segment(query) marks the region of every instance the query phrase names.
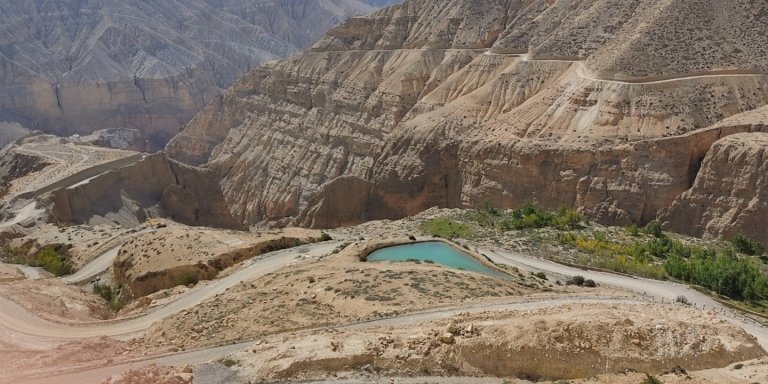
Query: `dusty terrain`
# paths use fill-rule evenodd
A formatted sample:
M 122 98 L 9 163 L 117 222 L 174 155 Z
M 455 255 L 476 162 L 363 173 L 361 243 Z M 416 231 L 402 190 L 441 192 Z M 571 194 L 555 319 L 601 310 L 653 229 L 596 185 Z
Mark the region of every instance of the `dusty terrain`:
M 763 356 L 763 351 L 741 331 L 717 320 L 715 314 L 667 305 L 636 305 L 576 304 L 544 309 L 460 315 L 442 321 L 422 323 L 411 327 L 384 327 L 361 331 L 337 330 L 291 337 L 267 338 L 253 350 L 231 355 L 244 378 L 322 378 L 340 371 L 352 372 L 366 370 L 383 375 L 393 374 L 515 377 L 533 379 L 570 379 L 628 370 L 658 374 L 678 366 L 693 370 L 728 364 Z
M 389 242 L 408 241 L 403 232 L 413 234 L 416 227 L 406 223 L 424 221 L 424 216 L 400 222 L 374 222 L 333 235 L 351 240 L 332 242 L 322 254 L 309 250 L 317 245 L 298 246 L 281 265 L 251 279 L 240 273 L 249 268 L 268 268 L 261 257 L 232 266 L 212 281 L 160 291 L 129 304 L 115 316 L 104 300 L 59 280 L 28 281 L 22 280 L 1 283 L 0 296 L 13 299 L 32 312 L 52 322 L 52 332 L 32 338 L 6 328 L 0 315 L 0 329 L 7 335 L 3 353 L 10 354 L 0 369 L 17 374 L 22 371 L 52 374 L 62 369 L 81 367 L 62 376 L 81 383 L 102 381 L 109 375 L 114 383 L 140 379 L 147 383 L 236 382 L 259 380 L 333 380 L 371 381 L 415 375 L 445 383 L 439 376 L 504 377 L 523 383 L 533 378 L 572 379 L 632 369 L 658 375 L 679 365 L 690 371 L 694 383 L 707 383 L 706 378 L 733 376 L 732 363 L 761 357 L 764 353 L 757 340 L 735 325 L 730 315 L 677 304 L 652 302 L 650 298 L 605 286 L 586 288 L 563 285 L 569 275 L 548 271 L 544 280 L 514 266 L 501 266 L 510 273 L 510 281 L 425 263 L 361 262 L 358 256 Z M 126 241 L 131 252 L 155 248 L 144 267 L 164 268 L 177 262 L 173 256 L 183 244 L 194 244 L 190 257 L 229 253 L 276 234 L 255 234 L 187 227 L 172 223 L 154 221 L 154 231 Z M 124 340 L 92 336 L 102 329 L 105 334 L 120 332 L 123 323 L 130 329 L 147 329 Z M 61 338 L 74 321 L 85 331 L 83 338 Z M 765 364 L 738 373 L 765 375 Z M 213 346 L 246 341 L 220 353 Z M 181 303 L 210 291 L 208 298 L 186 304 Z M 631 374 L 602 378 L 628 380 L 641 376 Z M 26 379 L 13 382 L 43 383 L 52 381 Z M 528 363 L 533 359 L 550 361 L 546 365 Z M 31 295 L 29 287 L 46 287 Z M 214 288 L 227 279 L 226 289 Z M 445 213 L 431 210 L 426 217 Z M 374 240 L 359 239 L 377 233 Z M 734 379 L 723 382 L 750 383 Z M 171 356 L 151 358 L 159 353 Z
M 117 254 L 113 267 L 115 282 L 123 287 L 123 298 L 128 299 L 137 298 L 178 285 L 191 284 L 201 280 L 212 280 L 224 270 L 262 254 L 281 249 L 292 248 L 302 244 L 312 243 L 320 240 L 321 236 L 320 231 L 293 228 L 257 233 L 218 230 L 188 227 L 170 222 L 169 225 L 133 238 L 122 246 Z
M 510 282 L 485 276 L 422 264 L 406 263 L 365 263 L 358 260 L 359 253 L 371 244 L 363 242 L 353 244 L 332 255 L 286 268 L 253 281 L 240 283 L 214 300 L 206 302 L 193 310 L 184 311 L 167 319 L 150 330 L 151 339 L 158 340 L 160 335 L 173 344 L 186 347 L 209 344 L 217 340 L 246 340 L 262 335 L 288 330 L 376 319 L 441 305 L 475 302 L 482 299 L 527 295 L 547 288 L 553 284 L 533 277 L 515 274 Z
M 2 154 L 0 186 L 4 204 L 11 198 L 21 196 L 25 199 L 40 196 L 47 186 L 50 193 L 50 186 L 66 180 L 80 173 L 89 173 L 84 178 L 95 176 L 110 169 L 129 164 L 138 160 L 136 152 L 130 151 L 109 149 L 90 145 L 84 145 L 64 139 L 46 135 L 33 135 L 3 149 Z

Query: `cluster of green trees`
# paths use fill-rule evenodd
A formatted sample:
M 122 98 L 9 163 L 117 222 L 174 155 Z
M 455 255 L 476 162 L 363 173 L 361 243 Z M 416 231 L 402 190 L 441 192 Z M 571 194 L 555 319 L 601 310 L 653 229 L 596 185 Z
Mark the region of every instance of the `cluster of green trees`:
M 545 210 L 533 204 L 524 204 L 521 208 L 505 212 L 489 206 L 474 212 L 470 217 L 481 226 L 494 228 L 503 231 L 546 228 L 549 227 L 561 230 L 572 230 L 584 227 L 585 219 L 582 214 L 571 209 L 562 208 L 553 212 Z
M 708 253 L 702 254 L 697 253 L 688 258 L 675 254 L 670 254 L 664 264 L 665 271 L 672 277 L 707 288 L 722 295 L 736 300 L 757 301 L 768 297 L 768 279 L 750 259 L 740 258 L 732 252 L 726 250 L 715 254 Z
M 735 300 L 757 301 L 768 297 L 768 279 L 756 264 L 755 259 L 740 256 L 738 252 L 745 255 L 761 255 L 763 251 L 762 245 L 742 235 L 736 236 L 731 242 L 731 247 L 716 248 L 685 244 L 680 241 L 672 239 L 660 230 L 660 226 L 654 222 L 645 228 L 644 232 L 654 235 L 652 239 L 641 245 L 642 253 L 664 260 L 663 265 L 665 271 L 669 276 L 686 282 L 704 287 L 717 293 Z
M 4 247 L 2 253 L 3 258 L 10 263 L 27 265 L 35 267 L 40 267 L 57 276 L 69 275 L 72 271 L 72 266 L 64 255 L 59 255 L 54 249 L 48 248 L 44 248 L 32 254 L 28 254 L 28 248 L 18 248 Z
M 687 244 L 668 236 L 657 222 L 652 222 L 643 228 L 631 227 L 627 228 L 627 232 L 635 237 L 641 234 L 650 235 L 650 239 L 637 241 L 632 244 L 609 240 L 604 234 L 598 233 L 588 236 L 584 234 L 567 233 L 559 234 L 558 239 L 561 244 L 567 244 L 593 256 L 592 264 L 613 270 L 654 278 L 670 277 L 706 288 L 712 291 L 735 300 L 754 302 L 768 298 L 768 278 L 758 265 L 757 259 L 748 257 L 752 255 L 759 256 L 764 252 L 762 245 L 742 235 L 736 236 L 731 242 L 730 246 L 713 247 Z

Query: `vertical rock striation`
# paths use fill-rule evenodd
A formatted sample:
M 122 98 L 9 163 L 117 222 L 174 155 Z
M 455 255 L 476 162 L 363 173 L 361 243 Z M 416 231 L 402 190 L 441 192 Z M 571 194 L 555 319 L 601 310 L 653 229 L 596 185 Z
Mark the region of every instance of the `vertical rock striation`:
M 768 104 L 767 36 L 755 29 L 755 21 L 768 22 L 768 5 L 747 0 L 724 3 L 712 0 L 555 1 L 469 0 L 411 1 L 359 18 L 353 18 L 331 31 L 306 53 L 253 70 L 200 112 L 166 147 L 169 157 L 210 169 L 218 179 L 233 216 L 245 223 L 266 222 L 324 227 L 413 214 L 430 206 L 469 207 L 487 202 L 510 208 L 533 200 L 548 208 L 576 207 L 605 224 L 643 223 L 653 219 L 692 186 L 711 144 L 733 133 L 765 131 L 765 126 L 735 121 L 764 115 L 760 108 Z M 672 26 L 689 12 L 701 16 Z M 689 45 L 690 36 L 708 36 Z

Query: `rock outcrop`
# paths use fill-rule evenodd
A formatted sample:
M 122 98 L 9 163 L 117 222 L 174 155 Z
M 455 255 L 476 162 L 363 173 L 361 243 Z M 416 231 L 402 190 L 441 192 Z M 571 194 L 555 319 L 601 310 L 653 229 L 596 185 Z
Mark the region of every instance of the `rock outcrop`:
M 692 188 L 677 198 L 670 207 L 662 213 L 661 217 L 666 227 L 673 230 L 710 238 L 730 238 L 741 233 L 768 245 L 768 232 L 765 228 L 768 221 L 768 137 L 766 133 L 744 134 L 729 136 L 715 143 L 705 159 Z
M 141 131 L 146 150 L 160 149 L 201 107 L 240 76 L 265 61 L 286 57 L 311 45 L 329 28 L 348 17 L 372 12 L 375 7 L 358 0 L 271 0 L 258 2 L 239 0 L 218 1 L 186 0 L 163 2 L 128 0 L 84 1 L 2 0 L 0 6 L 0 121 L 15 122 L 26 127 L 60 135 L 88 134 L 96 130 L 115 128 L 133 128 Z
M 223 271 L 237 264 L 266 253 L 320 240 L 320 233 L 312 230 L 291 228 L 270 233 L 257 233 L 191 228 L 172 223 L 170 225 L 134 239 L 122 246 L 114 263 L 115 282 L 123 286 L 122 299 L 128 301 L 179 285 L 188 285 L 200 281 L 213 279 Z
M 145 158 L 135 164 L 102 174 L 78 185 L 53 192 L 53 206 L 50 220 L 64 224 L 83 224 L 116 223 L 127 226 L 135 226 L 152 217 L 166 217 L 182 224 L 223 228 L 240 229 L 244 227 L 230 215 L 218 184 L 204 171 L 179 164 L 160 154 L 156 154 Z
M 488 202 L 501 207 L 513 207 L 532 200 L 548 208 L 575 207 L 606 224 L 643 223 L 653 219 L 691 186 L 712 143 L 733 133 L 766 131 L 764 125 L 725 122 L 755 118 L 749 114 L 768 103 L 768 56 L 759 53 L 768 46 L 765 34 L 751 33 L 755 21 L 768 22 L 768 5 L 747 0 L 724 3 L 712 0 L 559 1 L 441 0 L 437 1 L 408 1 L 363 18 L 354 18 L 332 30 L 308 52 L 252 71 L 198 114 L 166 148 L 170 157 L 207 168 L 217 177 L 233 216 L 244 223 L 267 222 L 327 227 L 413 214 L 429 207 L 469 207 Z M 684 25 L 667 25 L 695 7 L 700 18 L 687 19 Z M 688 44 L 690 36 L 709 36 Z M 633 49 L 632 42 L 645 42 Z

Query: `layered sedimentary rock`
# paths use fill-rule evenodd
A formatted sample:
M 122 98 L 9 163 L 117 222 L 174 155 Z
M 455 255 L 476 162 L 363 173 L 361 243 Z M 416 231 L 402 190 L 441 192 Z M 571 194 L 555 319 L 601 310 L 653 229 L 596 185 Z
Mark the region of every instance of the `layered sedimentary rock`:
M 762 54 L 768 37 L 753 28 L 756 22 L 768 22 L 768 5 L 746 0 L 725 3 L 712 0 L 561 1 L 441 0 L 437 1 L 407 1 L 364 18 L 354 18 L 332 30 L 307 53 L 253 70 L 198 114 L 166 148 L 170 157 L 211 169 L 217 177 L 234 217 L 245 223 L 268 221 L 324 227 L 413 214 L 431 206 L 468 207 L 486 202 L 509 208 L 530 200 L 550 208 L 577 207 L 599 221 L 612 224 L 644 223 L 652 219 L 691 186 L 712 143 L 732 133 L 765 131 L 765 125 L 733 123 L 737 118 L 752 119 L 750 112 L 768 104 L 768 56 Z M 673 28 L 666 22 L 679 19 L 693 8 L 699 16 Z M 728 48 L 729 55 L 699 54 Z M 710 37 L 687 43 L 691 35 Z M 637 48 L 631 42 L 645 42 Z
M 135 226 L 152 217 L 166 217 L 183 224 L 201 226 L 239 229 L 243 226 L 233 219 L 230 215 L 218 184 L 203 171 L 179 164 L 166 158 L 161 153 L 144 158 L 135 164 L 102 174 L 78 185 L 54 191 L 51 220 L 64 224 L 83 224 L 116 223 L 127 226 Z
M 173 223 L 168 226 L 146 234 L 132 240 L 121 247 L 114 264 L 115 281 L 124 287 L 121 298 L 126 301 L 179 285 L 186 285 L 202 280 L 212 280 L 223 271 L 237 264 L 263 254 L 320 240 L 320 233 L 312 230 L 294 228 L 268 233 L 256 233 L 216 230 L 204 228 L 190 228 Z
M 763 243 L 768 245 L 768 233 L 765 229 L 766 221 L 768 217 L 768 156 L 768 134 L 764 133 L 732 135 L 716 142 L 707 156 L 692 188 L 677 198 L 669 209 L 665 210 L 661 216 L 667 227 L 678 231 L 682 231 L 700 236 L 717 238 L 721 237 L 730 238 L 738 234 L 744 234 Z
M 145 150 L 160 149 L 196 111 L 241 75 L 265 61 L 289 56 L 314 43 L 326 30 L 349 16 L 372 12 L 376 8 L 360 0 L 272 0 L 255 2 L 242 0 L 208 1 L 200 0 L 148 1 L 128 0 L 84 1 L 2 0 L 0 4 L 0 122 L 16 122 L 26 127 L 60 135 L 88 134 L 96 130 L 115 128 L 139 129 L 143 136 Z

